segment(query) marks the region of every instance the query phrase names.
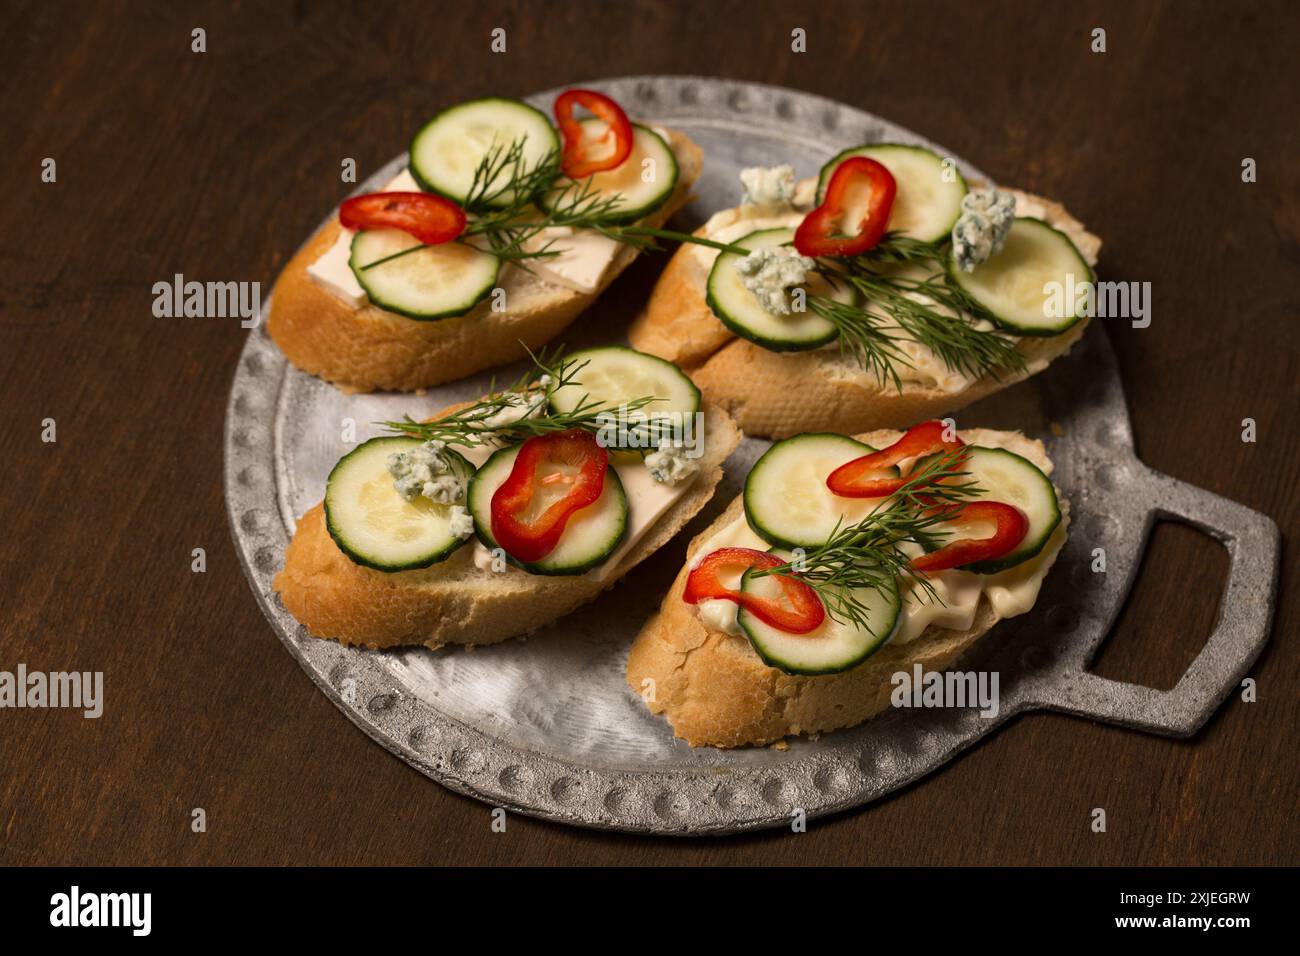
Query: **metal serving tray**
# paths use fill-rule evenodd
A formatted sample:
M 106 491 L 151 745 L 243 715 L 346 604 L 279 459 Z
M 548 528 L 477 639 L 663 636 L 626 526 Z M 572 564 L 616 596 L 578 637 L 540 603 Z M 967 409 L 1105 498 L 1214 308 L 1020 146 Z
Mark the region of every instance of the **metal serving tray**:
M 530 637 L 486 648 L 368 652 L 313 638 L 288 614 L 270 588 L 298 516 L 322 497 L 326 475 L 348 446 L 341 441 L 345 418 L 356 422 L 358 442 L 376 434 L 375 421 L 425 414 L 484 392 L 489 373 L 430 390 L 427 395 L 347 395 L 289 366 L 260 327 L 249 335 L 231 391 L 225 428 L 225 486 L 233 537 L 252 588 L 274 631 L 324 693 L 354 722 L 395 755 L 446 787 L 511 810 L 580 826 L 673 834 L 726 834 L 788 824 L 797 809 L 812 817 L 860 806 L 930 773 L 1020 713 L 1046 708 L 1173 737 L 1194 734 L 1246 673 L 1267 640 L 1277 581 L 1278 531 L 1271 519 L 1235 503 L 1152 471 L 1135 458 L 1122 385 L 1100 320 L 1069 355 L 1046 372 L 960 414 L 962 425 L 1017 428 L 1044 440 L 1057 467 L 1054 480 L 1073 504 L 1071 535 L 1032 613 L 1001 623 L 960 662 L 961 669 L 1000 672 L 1001 712 L 990 720 L 971 710 L 898 710 L 855 728 L 789 742 L 789 748 L 693 749 L 673 737 L 666 721 L 652 716 L 623 681 L 626 650 L 681 565 L 686 542 L 730 502 L 764 443 L 748 438 L 727 463 L 727 476 L 710 507 L 678 538 L 594 603 Z M 715 210 L 735 204 L 740 167 L 791 162 L 806 177 L 841 147 L 872 141 L 930 142 L 868 113 L 812 95 L 769 86 L 704 78 L 645 76 L 595 83 L 639 118 L 682 129 L 703 147 L 707 159 L 695 200 L 678 218 L 693 227 Z M 1153 523 L 1158 517 L 1185 521 L 1224 543 L 1232 561 L 1218 621 L 1204 648 L 1172 691 L 1102 679 L 1086 669 L 1124 602 Z M 571 346 L 623 338 L 623 332 L 580 319 L 565 339 Z M 403 167 L 404 155 L 374 174 L 358 191 L 377 188 Z M 1091 572 L 1092 549 L 1106 548 L 1108 573 Z M 558 90 L 530 98 L 546 110 Z M 958 157 L 963 172 L 988 179 Z

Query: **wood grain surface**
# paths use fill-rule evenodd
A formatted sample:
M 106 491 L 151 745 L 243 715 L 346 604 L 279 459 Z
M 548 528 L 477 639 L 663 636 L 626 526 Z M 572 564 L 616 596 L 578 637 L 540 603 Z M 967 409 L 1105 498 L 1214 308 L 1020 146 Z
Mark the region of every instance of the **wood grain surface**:
M 67 710 L 0 710 L 0 862 L 7 864 L 557 863 L 718 864 L 1268 864 L 1300 861 L 1296 572 L 1289 545 L 1297 533 L 1300 225 L 1297 18 L 1292 4 L 1090 3 L 408 3 L 59 4 L 8 1 L 0 113 L 3 244 L 0 248 L 0 461 L 0 669 L 104 671 L 105 715 L 93 721 Z M 1177 742 L 1060 716 L 1027 715 L 938 773 L 874 806 L 811 824 L 809 832 L 687 842 L 585 832 L 518 817 L 494 835 L 486 806 L 443 790 L 376 746 L 315 689 L 263 620 L 234 555 L 221 488 L 223 407 L 245 333 L 234 320 L 154 318 L 151 285 L 180 272 L 188 278 L 270 282 L 307 232 L 340 197 L 339 161 L 355 156 L 362 177 L 403 149 L 419 121 L 463 98 L 636 73 L 700 73 L 786 85 L 866 108 L 945 144 L 1001 179 L 1062 200 L 1105 240 L 1101 277 L 1153 283 L 1153 324 L 1142 331 L 1111 323 L 1141 457 L 1153 467 L 1271 514 L 1287 539 L 1273 641 L 1254 670 L 1259 701 L 1229 700 L 1196 739 Z M 1108 675 L 1172 685 L 1212 626 L 1225 562 L 1216 544 L 1183 527 L 1160 530 L 1134 601 L 1099 666 Z M 643 260 L 614 286 L 605 307 L 626 318 L 646 295 L 659 265 Z M 490 54 L 489 31 L 507 28 L 508 53 Z M 808 53 L 790 52 L 791 28 L 807 30 Z M 1107 809 L 1108 832 L 1090 832 L 1091 808 Z M 192 548 L 207 549 L 207 573 L 190 572 Z M 1242 158 L 1258 161 L 1258 183 L 1241 182 Z M 43 158 L 57 160 L 57 183 L 40 182 Z M 193 28 L 206 29 L 207 53 L 190 52 Z M 1106 53 L 1089 51 L 1094 27 L 1107 30 Z M 194 807 L 207 811 L 207 833 L 190 831 Z M 57 420 L 57 443 L 40 441 L 44 418 Z M 1246 417 L 1257 420 L 1257 443 L 1239 438 Z

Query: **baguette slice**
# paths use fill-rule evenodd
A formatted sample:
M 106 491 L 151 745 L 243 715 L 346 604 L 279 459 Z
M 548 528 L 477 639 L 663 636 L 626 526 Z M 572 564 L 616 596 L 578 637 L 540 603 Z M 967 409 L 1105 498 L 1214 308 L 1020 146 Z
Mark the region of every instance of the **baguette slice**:
M 500 285 L 506 290 L 507 312 L 492 312 L 489 297 L 463 316 L 423 322 L 394 314 L 369 304 L 355 310 L 321 287 L 307 273 L 307 268 L 335 243 L 342 229 L 336 217 L 305 244 L 284 268 L 273 290 L 267 331 L 293 365 L 353 393 L 381 389 L 410 391 L 458 379 L 475 372 L 526 357 L 526 349 L 536 350 L 559 334 L 633 261 L 637 253 L 631 246 L 619 249 L 595 293 L 583 293 L 542 281 L 519 267 L 503 266 Z M 669 140 L 679 166 L 679 178 L 669 201 L 641 224 L 658 227 L 686 203 L 702 168 L 702 151 L 684 134 L 669 131 Z
M 1021 339 L 1019 348 L 1026 358 L 1026 369 L 1019 374 L 1004 373 L 1000 380 L 986 377 L 957 392 L 906 381 L 901 392 L 889 384 L 882 384 L 836 347 L 801 352 L 777 353 L 735 336 L 714 316 L 705 299 L 708 273 L 690 247 L 682 245 L 665 268 L 645 308 L 629 332 L 632 347 L 667 359 L 686 369 L 706 397 L 725 408 L 747 434 L 779 439 L 807 431 L 837 431 L 847 433 L 902 426 L 947 414 L 1039 372 L 1079 341 L 1089 320 L 1084 319 L 1059 337 Z M 1102 240 L 1091 234 L 1058 203 L 1010 189 L 1017 198 L 1017 214 L 1041 218 L 1068 235 L 1091 266 L 1096 263 Z
M 272 582 L 287 610 L 315 636 L 373 648 L 420 644 L 434 649 L 447 644 L 489 644 L 530 633 L 590 601 L 678 533 L 706 505 L 722 476 L 722 463 L 742 438 L 731 419 L 717 407 L 706 404 L 703 454 L 699 461 L 699 472 L 684 494 L 652 525 L 612 572 L 600 579 L 590 576 L 539 576 L 513 569 L 501 574 L 478 569 L 473 562 L 471 542 L 445 561 L 425 569 L 386 573 L 355 564 L 340 551 L 326 529 L 322 504 L 315 505 L 303 516 L 285 553 L 284 568 Z
M 657 614 L 641 629 L 630 650 L 626 674 L 627 683 L 639 696 L 647 686 L 654 686 L 654 699 L 645 701 L 653 714 L 665 714 L 675 734 L 693 746 L 732 747 L 767 744 L 793 734 L 824 732 L 858 724 L 889 707 L 892 675 L 919 663 L 926 670 L 943 670 L 996 624 L 1000 617 L 982 594 L 971 628 L 959 631 L 933 625 L 904 645 L 890 642 L 858 666 L 837 674 L 814 676 L 789 675 L 764 663 L 745 637 L 709 629 L 682 596 L 691 563 L 711 536 L 745 514 L 739 496 L 710 527 L 690 542 L 686 561 Z M 1039 441 L 1017 441 L 1015 449 L 1050 474 L 1050 465 Z M 886 447 L 902 433 L 882 430 L 855 436 L 876 447 Z M 962 431 L 962 436 L 970 443 L 987 442 L 990 431 Z M 1068 503 L 1062 497 L 1062 525 L 1068 525 Z

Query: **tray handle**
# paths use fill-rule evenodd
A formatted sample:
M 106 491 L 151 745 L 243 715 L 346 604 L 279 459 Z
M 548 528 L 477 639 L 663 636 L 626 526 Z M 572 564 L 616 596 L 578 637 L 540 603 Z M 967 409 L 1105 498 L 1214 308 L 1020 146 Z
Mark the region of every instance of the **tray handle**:
M 1059 686 L 1054 700 L 1042 702 L 1043 707 L 1173 737 L 1187 737 L 1197 732 L 1243 678 L 1268 641 L 1277 587 L 1280 537 L 1277 525 L 1267 516 L 1208 491 L 1138 465 L 1134 480 L 1122 492 L 1147 505 L 1140 547 L 1125 588 L 1130 587 L 1157 518 L 1180 520 L 1224 543 L 1231 560 L 1217 620 L 1205 644 L 1173 689 L 1165 691 L 1102 677 L 1081 668 L 1088 666 L 1102 641 Z

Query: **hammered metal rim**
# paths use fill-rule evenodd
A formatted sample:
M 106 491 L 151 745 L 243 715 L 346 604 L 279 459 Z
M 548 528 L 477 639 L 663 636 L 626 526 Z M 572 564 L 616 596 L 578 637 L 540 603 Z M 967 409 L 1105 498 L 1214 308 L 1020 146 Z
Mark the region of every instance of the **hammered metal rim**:
M 796 808 L 812 818 L 857 807 L 917 780 L 1025 709 L 1050 708 L 1169 734 L 1200 726 L 1225 692 L 1223 672 L 1243 673 L 1264 645 L 1276 582 L 1276 526 L 1253 511 L 1147 471 L 1134 456 L 1122 391 L 1108 386 L 1090 398 L 1107 433 L 1092 436 L 1103 450 L 1109 483 L 1076 474 L 1084 505 L 1107 504 L 1096 533 L 1122 539 L 1123 553 L 1103 605 L 1113 612 L 1101 620 L 1076 613 L 1028 641 L 1018 638 L 1030 628 L 1018 619 L 1001 625 L 1007 637 L 995 647 L 977 645 L 968 662 L 1007 669 L 1015 675 L 996 718 L 984 719 L 970 711 L 894 712 L 871 722 L 881 728 L 891 721 L 892 743 L 816 751 L 774 768 L 730 767 L 720 752 L 718 765 L 704 770 L 611 771 L 516 748 L 448 717 L 405 691 L 382 661 L 382 655 L 311 638 L 288 614 L 270 588 L 288 540 L 277 495 L 276 449 L 281 385 L 292 371 L 269 339 L 263 322 L 248 338 L 232 384 L 225 425 L 225 482 L 229 519 L 242 564 L 262 610 L 287 648 L 331 701 L 376 741 L 416 769 L 450 789 L 508 810 L 563 823 L 626 832 L 684 835 L 735 833 L 788 825 Z M 1128 590 L 1159 495 L 1164 512 L 1189 519 L 1224 540 L 1233 552 L 1235 597 L 1253 598 L 1264 610 L 1265 620 L 1233 621 L 1232 635 L 1206 645 L 1216 659 L 1183 693 L 1175 688 L 1177 718 L 1162 722 L 1158 699 L 1119 700 L 1084 671 Z M 879 134 L 928 145 L 928 141 L 877 117 L 814 95 L 764 85 L 688 76 L 636 76 L 588 84 L 609 92 L 640 115 L 669 123 L 683 114 L 743 133 L 753 123 L 816 127 L 851 144 Z M 1100 328 L 1092 329 L 1069 362 L 1094 362 L 1093 377 L 1119 382 L 1108 344 Z M 1079 395 L 1053 395 L 1049 386 L 1046 401 L 1060 403 L 1065 417 Z M 398 157 L 357 189 L 370 188 L 404 159 Z M 548 104 L 558 89 L 528 99 Z M 966 173 L 983 175 L 957 158 Z M 1127 508 L 1127 523 L 1112 517 Z

